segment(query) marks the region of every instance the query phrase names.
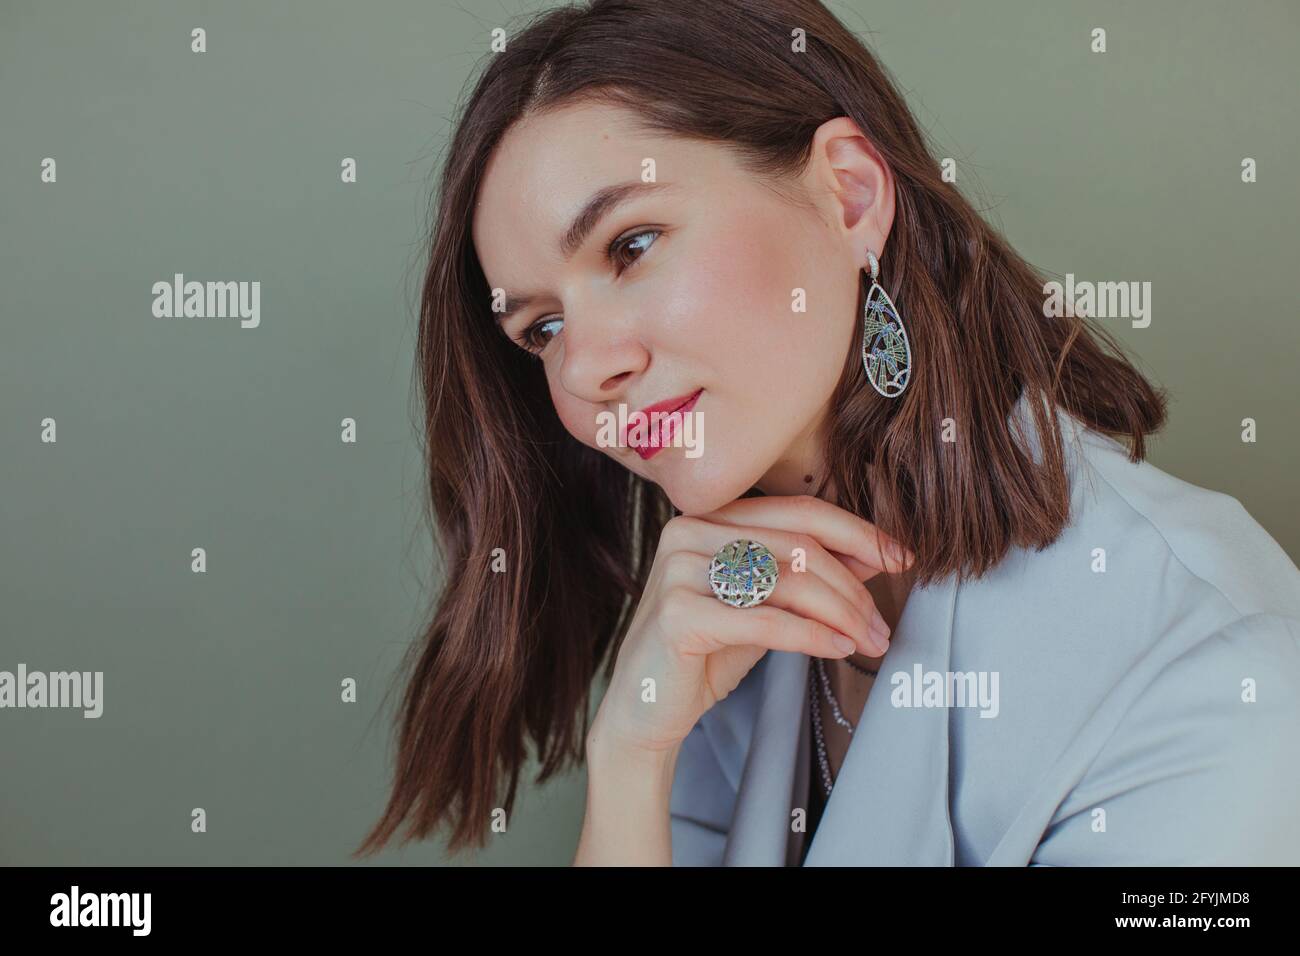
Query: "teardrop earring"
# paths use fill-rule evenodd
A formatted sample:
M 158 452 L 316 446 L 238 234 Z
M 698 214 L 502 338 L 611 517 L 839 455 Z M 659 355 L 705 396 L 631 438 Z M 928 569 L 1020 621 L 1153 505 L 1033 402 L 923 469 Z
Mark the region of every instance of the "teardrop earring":
M 866 376 L 875 390 L 884 397 L 895 398 L 903 394 L 910 380 L 912 357 L 910 343 L 902 320 L 894 303 L 877 280 L 879 273 L 879 262 L 873 251 L 867 250 L 872 283 L 867 295 L 864 310 L 862 356 Z

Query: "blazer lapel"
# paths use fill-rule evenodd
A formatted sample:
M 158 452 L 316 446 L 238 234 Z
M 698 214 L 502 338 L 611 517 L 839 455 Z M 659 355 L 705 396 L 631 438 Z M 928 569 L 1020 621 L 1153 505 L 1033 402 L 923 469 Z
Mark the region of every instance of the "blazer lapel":
M 904 706 L 922 700 L 917 677 L 931 671 L 948 674 L 957 585 L 953 575 L 925 587 L 912 589 L 888 651 L 882 661 L 877 685 L 870 693 L 805 860 L 807 866 L 953 866 L 954 844 L 949 809 L 949 711 L 947 707 Z
M 805 865 L 855 865 L 952 866 L 954 845 L 948 806 L 948 708 L 893 705 L 920 701 L 922 687 L 913 688 L 917 674 L 934 671 L 946 676 L 949 666 L 957 583 L 953 575 L 924 588 L 913 587 L 862 715 L 805 860 Z M 764 683 L 723 859 L 723 865 L 786 866 L 792 811 L 807 788 L 794 772 L 810 745 L 805 734 L 810 657 L 796 652 L 769 651 L 764 662 Z
M 807 656 L 796 652 L 768 650 L 764 660 L 763 686 L 747 758 L 744 767 L 722 862 L 724 866 L 784 866 L 790 836 L 791 804 L 795 781 L 794 772 L 801 726 L 801 710 L 806 703 Z

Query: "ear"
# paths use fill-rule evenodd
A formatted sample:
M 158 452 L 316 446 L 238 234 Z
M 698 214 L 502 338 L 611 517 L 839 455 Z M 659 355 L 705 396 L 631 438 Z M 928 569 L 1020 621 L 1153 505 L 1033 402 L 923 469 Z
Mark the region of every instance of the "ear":
M 883 250 L 892 225 L 895 207 L 894 180 L 892 173 L 875 147 L 861 132 L 856 123 L 849 117 L 841 116 L 824 122 L 814 134 L 809 159 L 803 174 L 805 188 L 828 218 L 844 244 L 846 253 L 860 269 L 866 262 L 866 251 L 870 249 L 883 259 Z

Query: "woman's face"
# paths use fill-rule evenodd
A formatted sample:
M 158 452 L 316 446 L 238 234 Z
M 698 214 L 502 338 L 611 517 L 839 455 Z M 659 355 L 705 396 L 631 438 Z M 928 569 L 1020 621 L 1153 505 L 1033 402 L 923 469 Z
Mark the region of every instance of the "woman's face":
M 852 121 L 842 116 L 820 127 L 801 183 L 812 208 L 795 206 L 743 170 L 731 153 L 721 146 L 638 132 L 631 113 L 609 106 L 583 104 L 520 121 L 508 131 L 487 165 L 472 226 L 475 249 L 496 301 L 496 316 L 508 337 L 536 352 L 544 366 L 555 411 L 571 435 L 662 487 L 676 508 L 691 515 L 713 511 L 757 485 L 770 495 L 805 491 L 804 476 L 820 469 L 820 429 L 847 356 L 859 338 L 858 283 L 868 247 L 880 255 L 893 215 L 893 184 Z M 694 406 L 654 448 L 651 429 L 622 430 L 637 423 L 636 411 L 697 395 Z M 581 215 L 594 195 L 621 185 L 629 187 L 599 215 Z

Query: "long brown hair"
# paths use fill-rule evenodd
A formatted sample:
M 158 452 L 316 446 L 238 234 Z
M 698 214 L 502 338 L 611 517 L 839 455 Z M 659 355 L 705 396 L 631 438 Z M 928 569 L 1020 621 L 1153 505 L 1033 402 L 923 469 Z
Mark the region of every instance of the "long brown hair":
M 429 495 L 445 580 L 427 627 L 406 658 L 394 782 L 386 809 L 355 855 L 376 852 L 409 819 L 404 843 L 448 824 L 450 852 L 485 843 L 496 807 L 511 813 L 529 739 L 540 763 L 539 784 L 584 756 L 592 681 L 603 663 L 608 677 L 672 507 L 661 490 L 568 434 L 553 411 L 543 367 L 498 332 L 470 230 L 482 170 L 506 130 L 520 118 L 584 100 L 626 107 L 651 130 L 730 147 L 753 175 L 779 182 L 803 169 L 816 128 L 838 115 L 852 118 L 896 177 L 896 208 L 883 282 L 905 317 L 914 353 L 912 381 L 902 398 L 884 401 L 866 386 L 857 350 L 850 350 L 835 395 L 825 464 L 839 505 L 873 521 L 917 553 L 916 584 L 953 573 L 981 575 L 1013 545 L 1042 548 L 1055 539 L 1068 519 L 1069 484 L 1056 417 L 1039 400 L 1030 403 L 1043 449 L 1038 465 L 1008 431 L 1007 413 L 1025 389 L 1129 445 L 1132 461 L 1145 457 L 1144 438 L 1164 424 L 1166 399 L 1126 358 L 1114 338 L 1088 318 L 1046 316 L 1043 276 L 1021 258 L 941 175 L 939 163 L 884 68 L 817 0 L 597 0 L 543 13 L 491 57 L 458 119 L 443 168 L 424 276 L 417 347 Z M 944 418 L 956 421 L 955 442 L 939 439 Z M 807 51 L 792 50 L 794 30 L 804 30 Z

